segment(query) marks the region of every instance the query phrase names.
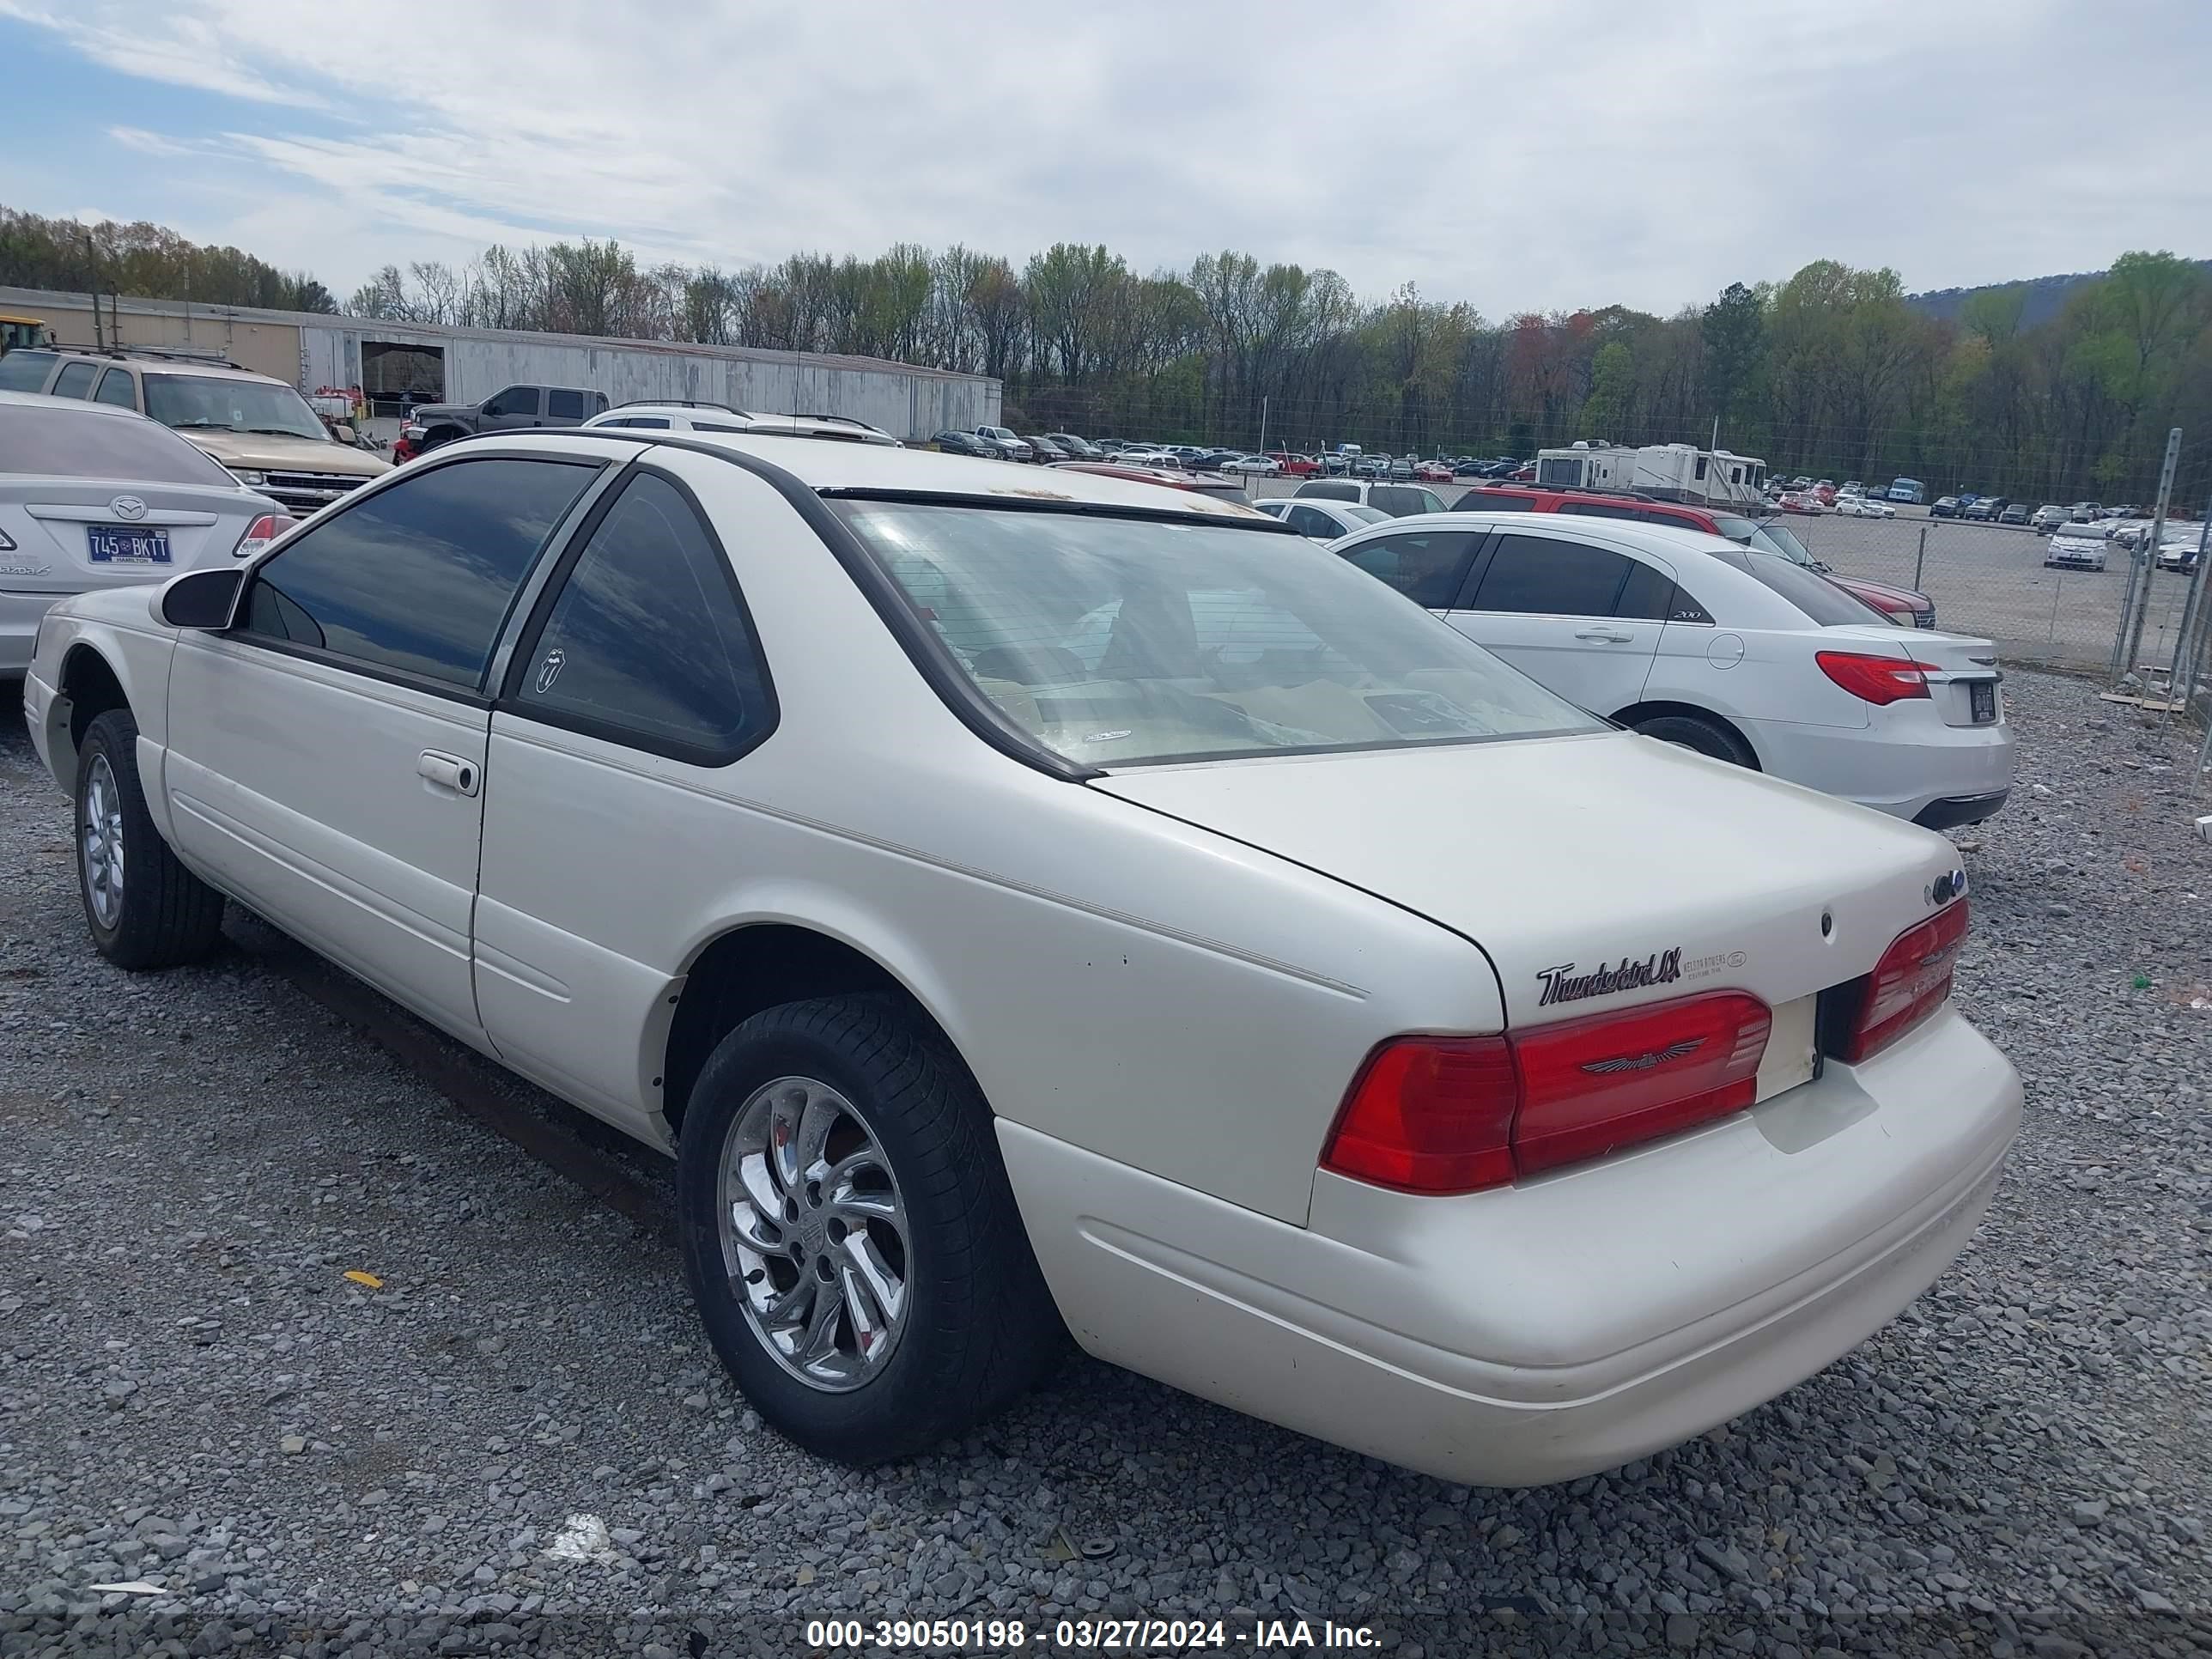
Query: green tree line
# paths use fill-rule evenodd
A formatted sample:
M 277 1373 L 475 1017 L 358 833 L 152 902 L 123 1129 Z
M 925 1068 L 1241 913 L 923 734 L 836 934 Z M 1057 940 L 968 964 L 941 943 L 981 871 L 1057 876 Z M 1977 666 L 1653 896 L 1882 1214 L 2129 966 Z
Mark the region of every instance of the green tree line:
M 0 285 L 108 295 L 192 300 L 197 302 L 327 313 L 337 311 L 334 296 L 306 273 L 285 272 L 234 247 L 197 246 L 171 230 L 146 222 L 83 223 L 0 208 Z
M 1340 274 L 1223 250 L 1179 269 L 1140 272 L 1104 246 L 1060 244 L 1025 258 L 901 244 L 871 259 L 807 253 L 746 268 L 643 264 L 618 243 L 588 240 L 516 249 L 495 245 L 460 267 L 436 261 L 384 267 L 337 309 L 364 318 L 878 356 L 1003 379 L 1010 423 L 1026 430 L 1310 447 L 1349 441 L 1395 453 L 1516 453 L 1583 439 L 1631 443 L 1711 441 L 1790 471 L 2054 498 L 2148 498 L 2170 426 L 2212 440 L 2212 283 L 2201 266 L 2166 252 L 2126 252 L 2037 325 L 2023 325 L 2027 284 L 1978 291 L 1946 318 L 1914 306 L 1896 272 L 1816 260 L 1783 281 L 1731 284 L 1707 303 L 1662 317 L 1622 306 L 1492 319 L 1404 286 L 1382 298 L 1361 297 Z M 228 248 L 202 248 L 151 224 L 86 226 L 0 210 L 0 283 L 317 310 L 334 308 L 320 284 Z
M 880 356 L 1003 378 L 1010 422 L 1025 430 L 1311 447 L 1346 441 L 1397 453 L 1516 453 L 1575 441 L 1711 441 L 1794 471 L 2045 497 L 2148 497 L 2172 425 L 2212 439 L 2212 283 L 2200 266 L 2166 252 L 2127 252 L 2039 326 L 2021 325 L 2027 284 L 1978 292 L 1949 319 L 1911 304 L 1897 272 L 1816 260 L 1781 283 L 1733 283 L 1708 303 L 1662 317 L 1622 306 L 1487 319 L 1467 305 L 1427 300 L 1410 283 L 1382 300 L 1362 299 L 1340 275 L 1228 251 L 1199 256 L 1187 269 L 1141 273 L 1103 246 L 1055 245 L 1020 264 L 969 249 L 896 246 L 874 259 L 796 254 L 771 267 L 643 267 L 612 241 L 510 251 L 495 246 L 460 270 L 434 263 L 386 268 L 345 308 L 367 316 Z

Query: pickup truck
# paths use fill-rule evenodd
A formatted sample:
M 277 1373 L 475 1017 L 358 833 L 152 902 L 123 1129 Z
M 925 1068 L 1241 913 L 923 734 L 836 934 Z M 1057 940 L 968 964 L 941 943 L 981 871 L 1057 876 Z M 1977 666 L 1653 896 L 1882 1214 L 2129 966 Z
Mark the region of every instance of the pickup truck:
M 983 425 L 975 429 L 975 435 L 985 441 L 996 445 L 1008 460 L 1027 462 L 1037 459 L 1034 447 L 1008 428 L 1001 426 Z
M 578 388 L 520 384 L 507 386 L 479 404 L 431 404 L 417 405 L 408 412 L 392 454 L 395 461 L 404 461 L 459 437 L 485 431 L 575 426 L 610 407 L 605 392 Z

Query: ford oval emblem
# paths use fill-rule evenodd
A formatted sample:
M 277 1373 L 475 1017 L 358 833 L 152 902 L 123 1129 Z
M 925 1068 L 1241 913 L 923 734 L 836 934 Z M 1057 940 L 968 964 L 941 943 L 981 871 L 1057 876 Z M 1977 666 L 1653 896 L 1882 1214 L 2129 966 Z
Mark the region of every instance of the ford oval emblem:
M 122 495 L 113 499 L 111 504 L 111 511 L 119 519 L 134 521 L 143 519 L 148 511 L 146 504 L 141 499 L 130 495 Z

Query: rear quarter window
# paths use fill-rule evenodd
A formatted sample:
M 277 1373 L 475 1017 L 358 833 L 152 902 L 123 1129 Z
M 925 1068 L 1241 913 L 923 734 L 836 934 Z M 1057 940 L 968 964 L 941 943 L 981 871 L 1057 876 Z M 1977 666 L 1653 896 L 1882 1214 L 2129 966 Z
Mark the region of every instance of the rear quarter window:
M 1890 619 L 1820 575 L 1776 555 L 1753 552 L 1746 554 L 1742 565 L 1755 580 L 1785 599 L 1820 626 L 1887 623 Z

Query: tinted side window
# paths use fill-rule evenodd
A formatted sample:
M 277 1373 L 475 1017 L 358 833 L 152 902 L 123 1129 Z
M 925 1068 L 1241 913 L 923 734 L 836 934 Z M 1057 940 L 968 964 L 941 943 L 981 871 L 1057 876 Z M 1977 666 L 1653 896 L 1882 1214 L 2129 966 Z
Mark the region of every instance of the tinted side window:
M 1429 491 L 1407 486 L 1379 485 L 1370 488 L 1366 502 L 1394 517 L 1411 516 L 1439 510 L 1441 507 Z
M 1428 609 L 1449 608 L 1462 585 L 1477 540 L 1474 532 L 1456 531 L 1384 536 L 1344 550 L 1346 559 Z
M 63 398 L 82 398 L 89 392 L 98 365 L 81 360 L 66 363 L 56 378 L 49 395 Z
M 40 392 L 55 361 L 54 353 L 18 349 L 0 356 L 0 390 L 31 392 Z
M 1671 578 L 1653 566 L 1632 561 L 1628 575 L 1615 605 L 1613 615 L 1623 619 L 1668 620 L 1672 613 L 1675 585 Z
M 516 386 L 503 389 L 484 405 L 484 414 L 491 416 L 536 416 L 538 409 L 538 389 L 533 386 Z
M 371 666 L 471 690 L 477 686 L 514 593 L 550 531 L 595 475 L 594 465 L 489 458 L 438 467 L 380 491 L 311 530 L 258 568 L 246 598 L 244 632 L 331 652 Z
M 1613 616 L 1614 601 L 1632 562 L 1623 555 L 1580 543 L 1510 533 L 1502 536 L 1487 568 L 1474 603 L 1477 609 L 1498 611 L 1596 617 Z
M 1644 514 L 1634 507 L 1609 503 L 1570 501 L 1562 503 L 1558 511 L 1563 514 L 1647 521 L 1653 521 Z
M 1310 482 L 1301 485 L 1296 493 L 1305 497 L 1358 502 L 1359 497 L 1359 487 L 1351 483 Z
M 1462 498 L 1460 505 L 1462 510 L 1491 512 L 1504 511 L 1535 511 L 1539 503 L 1530 498 L 1501 493 L 1494 495 L 1480 491 L 1471 491 Z
M 136 409 L 136 389 L 128 371 L 111 368 L 102 375 L 95 397 L 95 401 L 127 409 Z
M 552 418 L 584 419 L 586 412 L 586 400 L 584 393 L 579 391 L 549 389 L 546 394 L 546 416 Z
M 533 648 L 520 658 L 515 698 L 520 711 L 700 764 L 724 764 L 748 749 L 773 726 L 774 712 L 763 664 L 722 550 L 681 490 L 649 472 L 629 483 L 592 534 L 562 586 Z
M 1334 540 L 1344 532 L 1332 518 L 1317 509 L 1310 507 L 1292 506 L 1287 519 L 1291 526 L 1301 534 L 1324 540 Z
M 1823 626 L 1889 621 L 1888 617 L 1816 573 L 1771 554 L 1748 553 L 1743 566 L 1753 577 L 1791 603 L 1816 624 Z

